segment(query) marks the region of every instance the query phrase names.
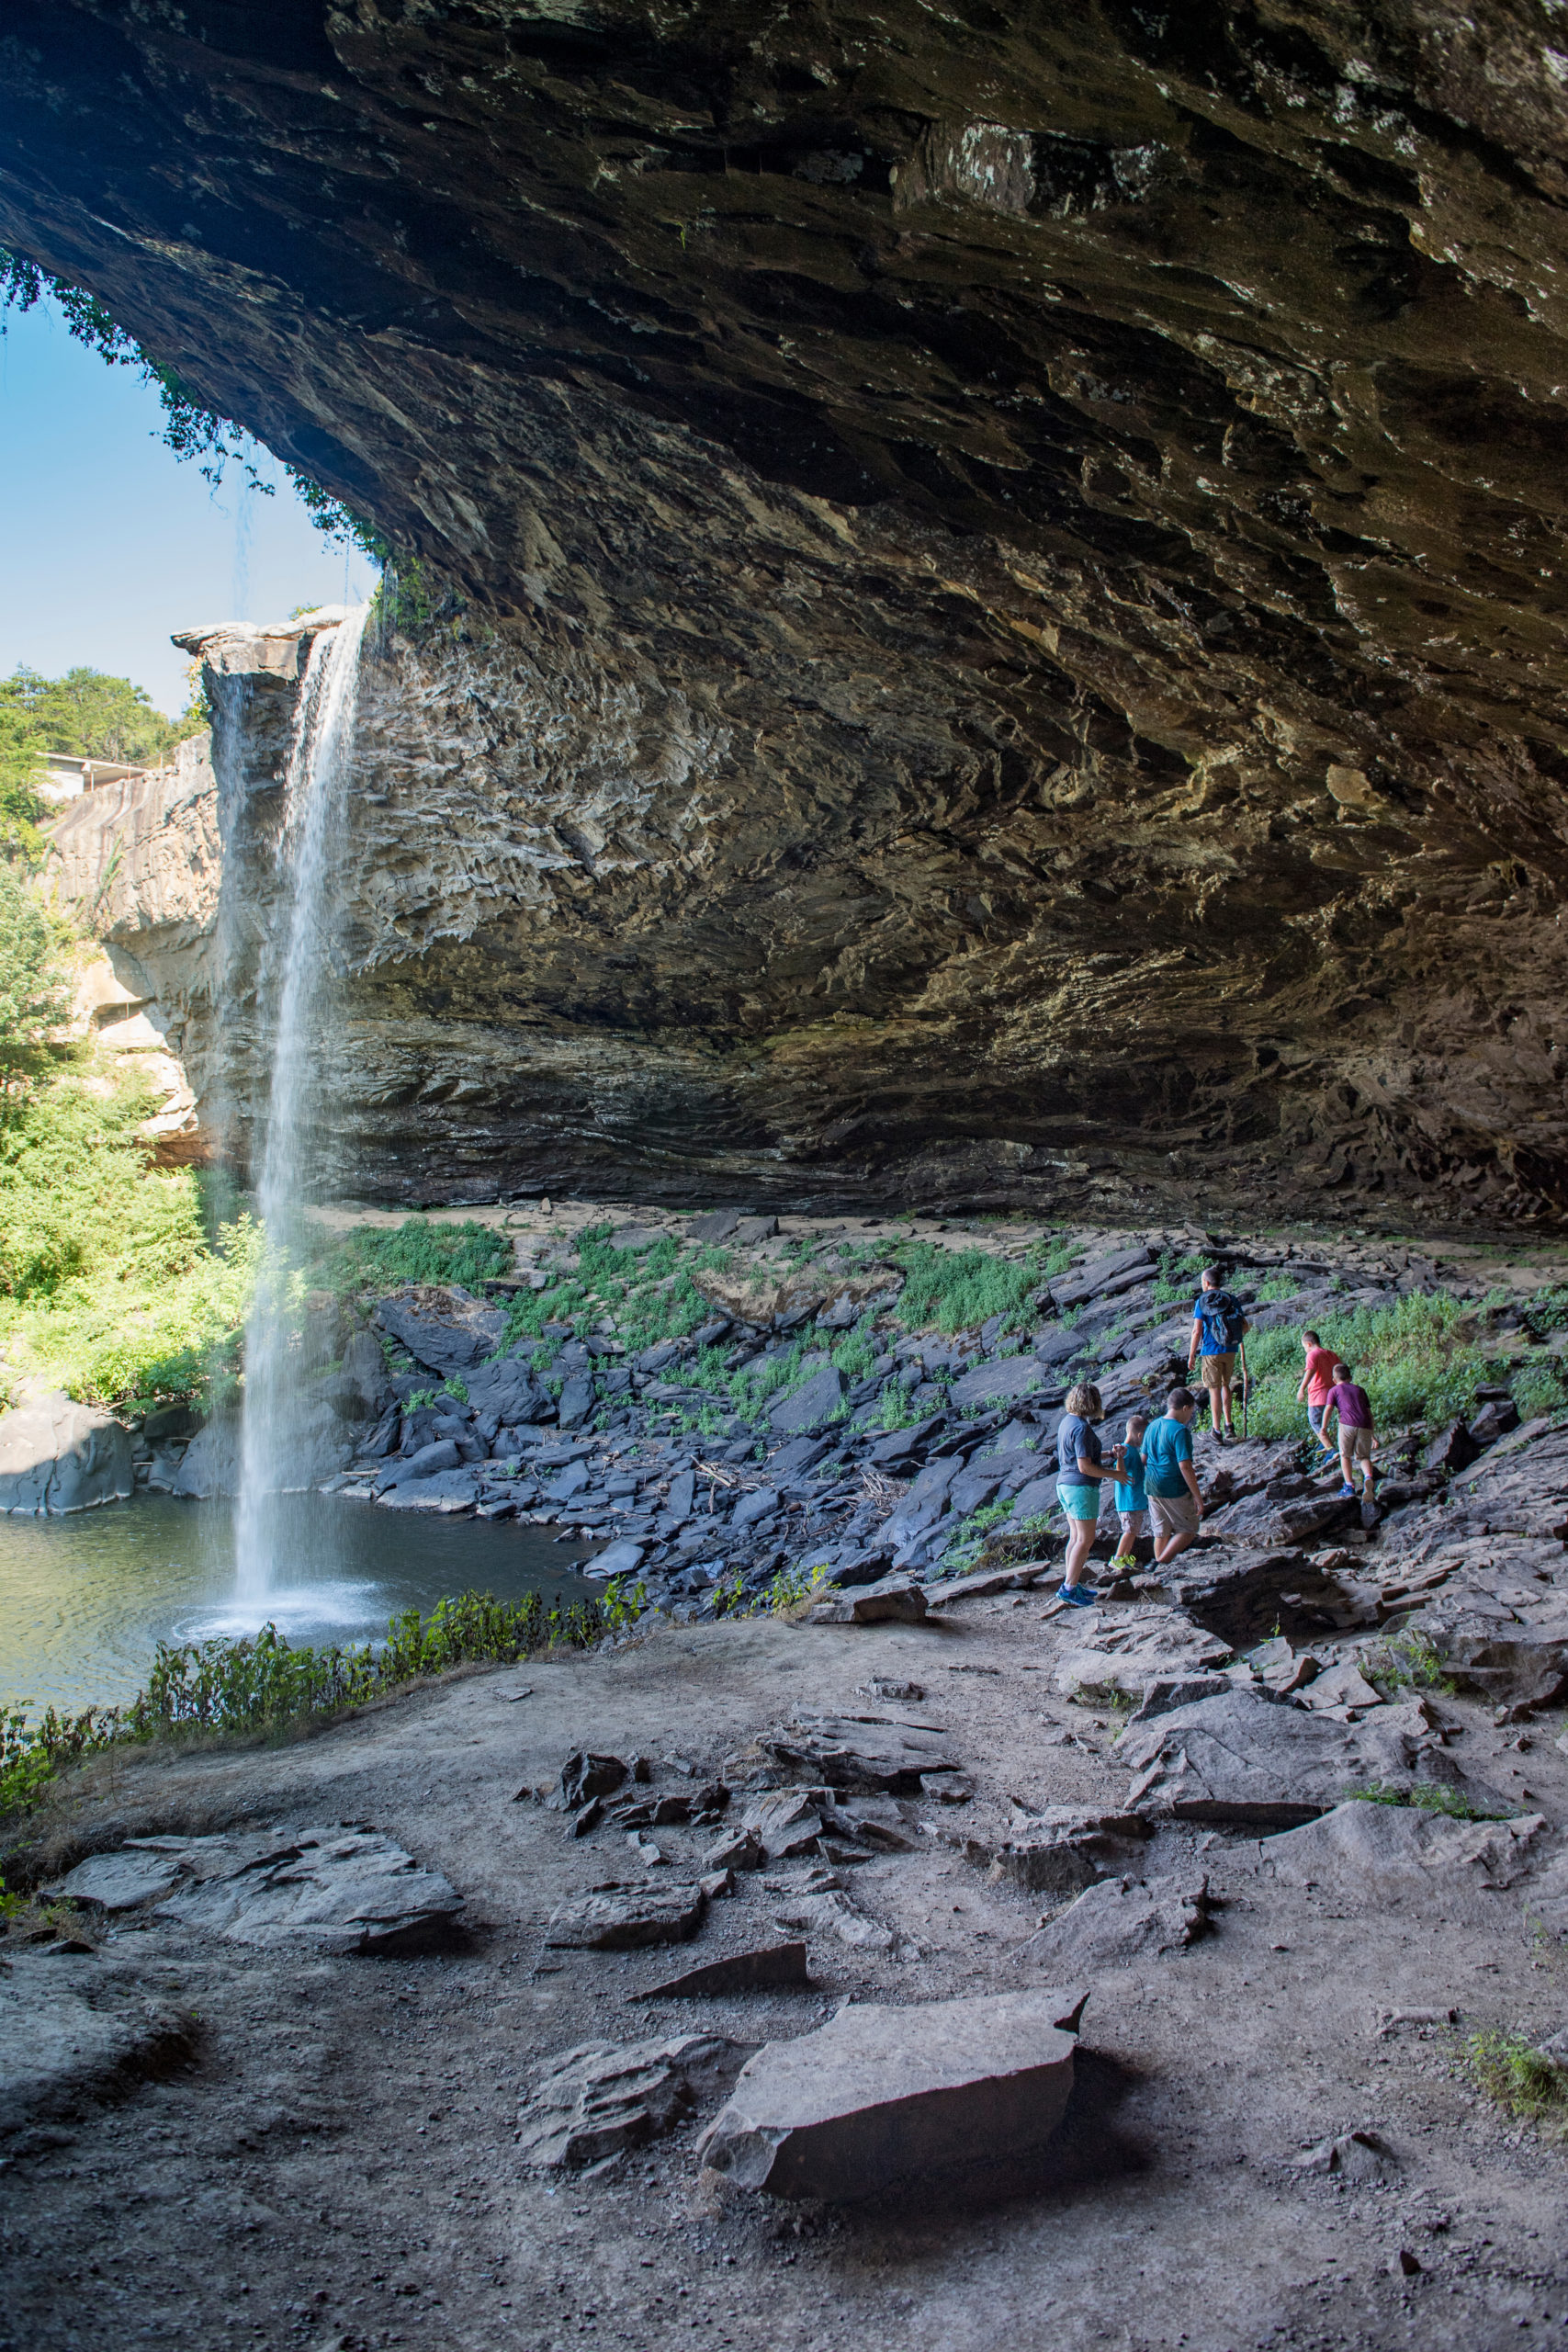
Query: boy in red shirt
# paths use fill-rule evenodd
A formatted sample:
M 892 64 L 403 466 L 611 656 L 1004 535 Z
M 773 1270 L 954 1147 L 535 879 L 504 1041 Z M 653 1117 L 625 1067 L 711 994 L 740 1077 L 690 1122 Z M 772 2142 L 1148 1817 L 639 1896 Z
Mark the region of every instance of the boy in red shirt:
M 1335 1447 L 1325 1432 L 1324 1420 L 1328 1395 L 1334 1382 L 1337 1359 L 1334 1351 L 1324 1349 L 1317 1332 L 1309 1329 L 1303 1331 L 1302 1337 L 1305 1356 L 1305 1368 L 1297 1394 L 1298 1401 L 1305 1400 L 1309 1426 L 1330 1461 L 1335 1458 Z
M 1334 1364 L 1335 1384 L 1328 1393 L 1325 1410 L 1334 1409 L 1338 1419 L 1338 1450 L 1343 1480 L 1341 1498 L 1354 1498 L 1354 1466 L 1359 1460 L 1362 1464 L 1364 1483 L 1363 1500 L 1371 1500 L 1376 1492 L 1372 1464 L 1375 1442 L 1371 1405 L 1365 1390 L 1351 1381 L 1351 1368 L 1341 1360 Z

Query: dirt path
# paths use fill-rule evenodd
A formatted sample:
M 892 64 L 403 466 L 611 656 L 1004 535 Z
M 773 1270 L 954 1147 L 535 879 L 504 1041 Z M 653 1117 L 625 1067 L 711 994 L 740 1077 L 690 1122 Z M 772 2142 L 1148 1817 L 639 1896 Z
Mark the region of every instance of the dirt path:
M 1277 1883 L 1241 1834 L 1162 1829 L 1158 1865 L 1206 1871 L 1217 1903 L 1213 1931 L 1183 1951 L 1103 1973 L 1091 1988 L 1069 2121 L 1037 2173 L 829 2214 L 784 2208 L 698 2177 L 690 2127 L 587 2179 L 547 2180 L 523 2171 L 513 2143 L 519 2099 L 537 2062 L 584 2041 L 705 2027 L 751 2042 L 810 2030 L 848 1996 L 906 2004 L 918 2038 L 921 2002 L 1018 1984 L 1017 1948 L 1054 1900 L 990 1886 L 950 1838 L 995 1838 L 1015 1795 L 1030 1804 L 1122 1802 L 1129 1780 L 1089 1712 L 1054 1695 L 1049 1668 L 1065 1634 L 1035 1592 L 964 1604 L 945 1625 L 838 1629 L 762 1622 L 672 1629 L 612 1654 L 456 1678 L 294 1748 L 133 1764 L 58 1824 L 79 1851 L 145 1831 L 200 1832 L 242 1822 L 371 1823 L 447 1875 L 469 1901 L 465 1946 L 417 1960 L 278 1958 L 172 1930 L 121 1934 L 104 1949 L 200 2011 L 199 2053 L 190 2069 L 34 2132 L 4 2169 L 5 2347 L 419 2346 L 731 2346 L 787 2352 L 884 2343 L 928 2352 L 1011 2346 L 1419 2346 L 1426 2352 L 1558 2340 L 1568 2314 L 1562 2156 L 1477 2098 L 1441 2030 L 1372 2030 L 1379 2011 L 1455 2007 L 1462 2024 L 1557 2030 L 1566 2007 L 1562 1975 L 1538 1964 L 1515 1895 L 1359 1905 Z M 853 1870 L 852 1900 L 921 1955 L 902 1960 L 810 1935 L 812 1989 L 641 2007 L 630 1996 L 685 1963 L 774 1935 L 779 1899 L 749 1874 L 688 1948 L 619 1954 L 546 1951 L 541 1928 L 564 1897 L 629 1870 L 613 1832 L 574 1843 L 561 1815 L 513 1798 L 581 1745 L 652 1758 L 656 1788 L 682 1786 L 681 1761 L 706 1769 L 794 1706 L 868 1713 L 856 1687 L 875 1674 L 926 1686 L 911 1714 L 948 1730 L 977 1783 L 968 1806 L 925 1804 L 919 1848 Z M 1523 1791 L 1556 1821 L 1568 1813 L 1568 1764 L 1543 1722 L 1526 1763 L 1482 1711 L 1455 1702 L 1466 1770 Z M 1393 2154 L 1367 2182 L 1302 2171 L 1292 2162 L 1311 2143 L 1367 2126 Z M 660 1830 L 676 1868 L 706 1837 Z

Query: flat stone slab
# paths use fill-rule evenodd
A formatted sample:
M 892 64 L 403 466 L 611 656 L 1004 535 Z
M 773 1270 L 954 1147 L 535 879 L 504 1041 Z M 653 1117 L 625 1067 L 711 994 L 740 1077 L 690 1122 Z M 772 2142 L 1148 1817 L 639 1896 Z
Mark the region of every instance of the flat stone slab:
M 732 1954 L 684 1972 L 630 1997 L 638 2003 L 665 1998 L 702 1997 L 795 1985 L 810 1985 L 806 1942 L 789 1939 Z
M 45 2117 L 70 2110 L 85 2098 L 111 2098 L 186 2060 L 196 2046 L 198 2029 L 194 2016 L 150 1991 L 132 1971 L 102 1957 L 23 1950 L 0 1971 L 0 2143 Z
M 812 1434 L 842 1415 L 844 1396 L 847 1385 L 844 1374 L 829 1364 L 814 1374 L 802 1387 L 773 1407 L 769 1417 L 772 1429 L 782 1434 Z
M 64 1515 L 129 1498 L 135 1490 L 130 1433 L 112 1415 L 99 1408 L 79 1404 L 62 1390 L 0 1416 L 0 1513 L 22 1516 Z
M 558 1907 L 550 1917 L 544 1941 L 550 1948 L 606 1951 L 636 1949 L 690 1940 L 697 1932 L 706 1910 L 707 1898 L 700 1883 L 681 1883 L 660 1887 L 628 1886 L 600 1889 Z
M 1533 1814 L 1504 1821 L 1461 1821 L 1417 1808 L 1350 1801 L 1336 1807 L 1314 1822 L 1265 1841 L 1260 1852 L 1265 1868 L 1285 1883 L 1302 1886 L 1326 1884 L 1353 1888 L 1362 1895 L 1415 1892 L 1423 1895 L 1450 1892 L 1469 1902 L 1476 1889 L 1508 1889 L 1529 1878 L 1543 1860 L 1547 1826 L 1543 1815 Z
M 962 1600 L 993 1597 L 1004 1592 L 1032 1588 L 1041 1577 L 1053 1569 L 1054 1564 L 1042 1561 L 969 1574 L 942 1581 L 927 1582 L 923 1589 L 929 1608 L 942 1608 Z
M 772 1728 L 760 1743 L 777 1761 L 805 1781 L 848 1792 L 919 1794 L 922 1774 L 959 1770 L 962 1763 L 951 1737 L 937 1726 L 874 1716 L 864 1718 L 814 1715 L 799 1711 L 790 1723 Z
M 1045 1376 L 1038 1358 L 1030 1352 L 979 1364 L 953 1381 L 951 1393 L 953 1406 L 961 1409 L 972 1405 L 984 1407 L 993 1402 L 1007 1402 L 1037 1393 L 1045 1385 Z
M 578 2169 L 662 2136 L 684 2122 L 704 2095 L 714 2095 L 732 2083 L 752 2044 L 740 2044 L 716 2035 L 686 2034 L 622 2045 L 601 2041 L 578 2047 L 548 2064 L 519 2110 L 518 2142 L 522 2162 L 542 2170 Z
M 1208 1918 L 1207 1880 L 1202 1877 L 1162 1876 L 1145 1881 L 1127 1876 L 1103 1880 L 1087 1888 L 1068 1908 L 1020 1948 L 1018 1959 L 1054 1971 L 1084 1971 L 1121 1966 L 1183 1949 L 1202 1932 Z
M 863 1624 L 886 1622 L 923 1623 L 929 1611 L 924 1588 L 913 1577 L 900 1576 L 852 1589 L 812 1606 L 808 1621 L 814 1624 Z
M 1467 1780 L 1438 1744 L 1420 1703 L 1379 1709 L 1363 1723 L 1347 1725 L 1278 1700 L 1239 1689 L 1171 1710 L 1122 1734 L 1117 1756 L 1138 1775 L 1128 1792 L 1129 1804 L 1185 1819 L 1212 1823 L 1253 1823 L 1262 1827 L 1292 1828 L 1328 1811 L 1358 1789 L 1379 1785 L 1409 1790 L 1421 1781 L 1467 1788 L 1477 1804 L 1504 1812 L 1506 1804 Z
M 1006 2161 L 1042 2146 L 1061 2120 L 1072 2085 L 1076 2028 L 1086 1995 L 1054 1990 L 1002 1994 L 900 2007 L 852 2004 L 816 2033 L 766 2045 L 744 2065 L 728 2101 L 697 2145 L 702 2164 L 742 2187 L 785 2197 L 853 2202 L 914 2179 Z
M 89 1858 L 50 1892 L 123 1914 L 145 1904 L 154 1918 L 174 1920 L 236 1942 L 267 1948 L 296 1944 L 336 1954 L 416 1950 L 442 1937 L 465 1904 L 442 1874 L 423 1869 L 393 1841 L 372 1831 L 340 1829 L 132 1841 L 114 1854 Z

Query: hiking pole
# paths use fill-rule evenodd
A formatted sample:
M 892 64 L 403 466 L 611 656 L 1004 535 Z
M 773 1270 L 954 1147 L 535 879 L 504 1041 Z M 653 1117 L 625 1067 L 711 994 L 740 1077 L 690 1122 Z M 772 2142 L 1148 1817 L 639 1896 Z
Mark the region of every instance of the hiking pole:
M 1243 1442 L 1248 1442 L 1249 1374 L 1244 1339 L 1238 1342 L 1242 1379 Z

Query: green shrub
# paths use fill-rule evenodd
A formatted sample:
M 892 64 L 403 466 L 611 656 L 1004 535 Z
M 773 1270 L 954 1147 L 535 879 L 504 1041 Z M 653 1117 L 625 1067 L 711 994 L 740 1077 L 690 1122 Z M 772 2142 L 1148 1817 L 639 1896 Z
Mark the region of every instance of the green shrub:
M 1033 1251 L 1021 1263 L 976 1248 L 951 1250 L 929 1242 L 899 1243 L 887 1254 L 905 1270 L 906 1281 L 894 1309 L 897 1319 L 910 1332 L 932 1329 L 948 1335 L 978 1328 L 997 1315 L 1004 1317 L 1003 1329 L 1021 1325 L 1026 1318 L 1028 1298 L 1046 1276 L 1039 1254 Z
M 1337 1316 L 1319 1308 L 1315 1320 L 1325 1345 L 1338 1350 L 1353 1368 L 1353 1377 L 1369 1393 L 1378 1428 L 1385 1430 L 1418 1419 L 1444 1420 L 1473 1410 L 1476 1386 L 1487 1378 L 1487 1364 L 1473 1350 L 1467 1303 L 1438 1295 L 1407 1296 L 1388 1308 L 1361 1307 Z M 1305 1408 L 1295 1399 L 1303 1363 L 1299 1330 L 1289 1327 L 1248 1335 L 1246 1347 L 1250 1383 L 1247 1414 L 1250 1434 L 1269 1439 L 1303 1435 L 1305 1430 Z
M 311 1284 L 345 1294 L 384 1292 L 410 1283 L 476 1287 L 487 1278 L 512 1272 L 513 1250 L 508 1236 L 470 1220 L 458 1224 L 412 1216 L 396 1228 L 355 1228 L 308 1261 Z
M 1464 2055 L 1481 2089 L 1510 2116 L 1551 2127 L 1553 2138 L 1568 2133 L 1568 2068 L 1517 2033 L 1488 2029 L 1471 2035 L 1464 2045 Z
M 382 1647 L 294 1647 L 269 1624 L 254 1637 L 157 1647 L 146 1687 L 125 1706 L 62 1716 L 51 1708 L 33 1725 L 17 1711 L 0 1721 L 0 1815 L 34 1803 L 58 1772 L 88 1757 L 125 1743 L 144 1744 L 158 1739 L 294 1734 L 423 1678 L 474 1660 L 508 1663 L 556 1648 L 588 1648 L 636 1621 L 647 1597 L 641 1589 L 614 1579 L 602 1595 L 560 1605 L 535 1593 L 513 1603 L 471 1591 L 442 1600 L 426 1615 L 412 1608 L 391 1619 Z
M 14 1073 L 35 1068 L 47 1036 L 69 1017 L 71 994 L 67 961 L 72 937 L 67 928 L 16 863 L 0 854 L 0 1123 L 10 1125 L 17 1112 L 11 1087 Z M 27 851 L 19 818 L 12 829 L 15 846 Z
M 1480 1809 L 1456 1789 L 1445 1784 L 1418 1781 L 1408 1787 L 1380 1783 L 1346 1791 L 1346 1801 L 1358 1801 L 1394 1807 L 1408 1807 L 1464 1821 L 1500 1819 L 1509 1817 Z
M 216 1248 L 208 1237 L 201 1179 L 192 1171 L 152 1169 L 137 1132 L 154 1101 L 140 1078 L 87 1061 L 30 1090 L 0 1130 L 0 1340 L 15 1358 L 79 1396 L 105 1401 L 188 1395 L 231 1370 L 260 1259 L 260 1232 L 244 1217 L 220 1228 Z
M 1386 1696 L 1399 1689 L 1429 1689 L 1444 1694 L 1451 1694 L 1454 1685 L 1444 1674 L 1444 1660 L 1430 1640 L 1414 1628 L 1408 1628 L 1367 1649 L 1360 1662 L 1369 1680 Z

